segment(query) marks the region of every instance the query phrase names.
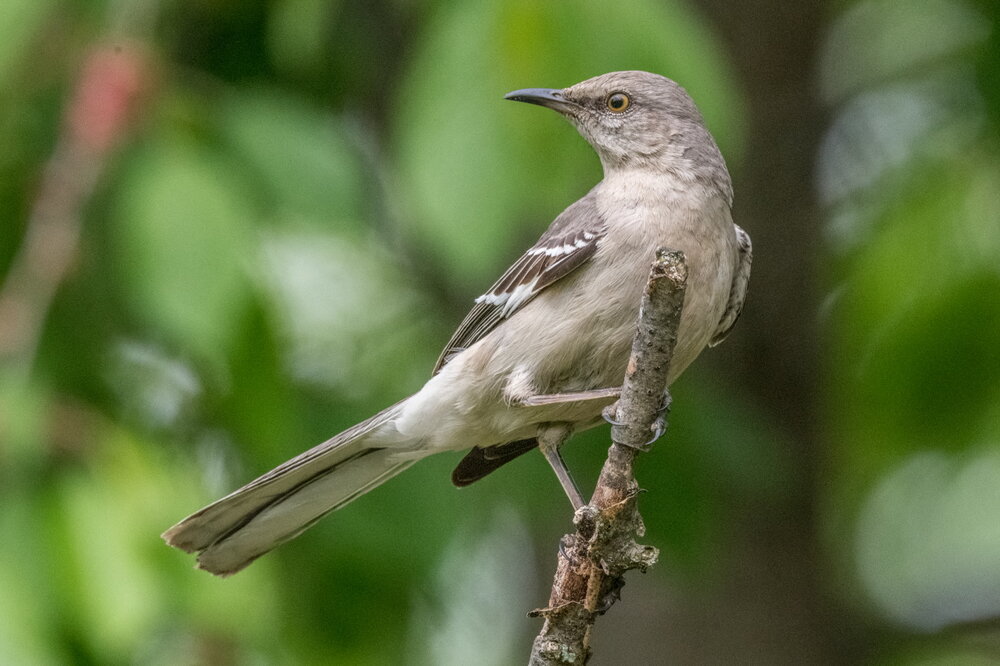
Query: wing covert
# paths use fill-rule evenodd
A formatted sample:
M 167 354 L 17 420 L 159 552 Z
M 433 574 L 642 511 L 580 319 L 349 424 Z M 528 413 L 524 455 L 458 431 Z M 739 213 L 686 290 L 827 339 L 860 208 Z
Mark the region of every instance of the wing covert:
M 511 316 L 544 289 L 579 267 L 593 255 L 599 242 L 606 232 L 606 226 L 596 208 L 591 192 L 564 211 L 534 245 L 525 252 L 493 285 L 487 292 L 476 299 L 475 304 L 452 336 L 439 358 L 434 369 L 435 374 L 455 355 L 484 337 L 505 319 Z

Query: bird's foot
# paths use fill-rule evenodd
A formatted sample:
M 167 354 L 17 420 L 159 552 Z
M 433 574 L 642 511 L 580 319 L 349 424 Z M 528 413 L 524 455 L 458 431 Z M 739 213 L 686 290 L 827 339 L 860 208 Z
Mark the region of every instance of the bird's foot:
M 661 404 L 658 409 L 656 417 L 651 425 L 651 429 L 654 433 L 651 439 L 644 444 L 643 448 L 649 447 L 663 435 L 667 428 L 667 419 L 669 412 L 672 399 L 668 391 L 664 393 Z
M 578 565 L 578 561 L 571 552 L 571 546 L 575 546 L 575 541 L 573 537 L 569 535 L 566 535 L 560 539 L 559 546 L 559 554 L 574 568 Z
M 621 426 L 625 424 L 617 420 L 617 413 L 618 401 L 604 408 L 601 413 L 602 418 L 608 423 L 613 426 Z

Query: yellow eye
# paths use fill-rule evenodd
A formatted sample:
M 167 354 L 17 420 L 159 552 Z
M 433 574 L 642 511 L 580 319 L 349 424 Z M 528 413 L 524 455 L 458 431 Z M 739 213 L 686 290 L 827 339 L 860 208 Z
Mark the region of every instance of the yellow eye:
M 606 105 L 609 110 L 614 113 L 621 113 L 625 111 L 629 108 L 631 102 L 629 96 L 621 92 L 610 94 L 606 101 Z

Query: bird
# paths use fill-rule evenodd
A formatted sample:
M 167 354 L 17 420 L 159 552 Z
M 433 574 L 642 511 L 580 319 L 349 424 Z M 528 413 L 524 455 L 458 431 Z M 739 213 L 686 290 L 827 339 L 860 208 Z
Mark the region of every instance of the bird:
M 454 485 L 466 486 L 538 446 L 539 429 L 560 423 L 574 433 L 601 424 L 603 410 L 615 401 L 624 376 L 644 285 L 657 246 L 684 251 L 689 276 L 668 383 L 674 381 L 705 347 L 716 345 L 727 336 L 742 311 L 750 273 L 752 248 L 749 235 L 732 221 L 733 190 L 725 161 L 692 98 L 678 83 L 661 75 L 642 71 L 622 71 L 599 75 L 563 89 L 531 88 L 512 91 L 504 98 L 550 108 L 567 119 L 598 154 L 604 178 L 554 219 L 549 227 L 473 305 L 444 348 L 427 383 L 413 395 L 295 457 L 177 523 L 162 535 L 167 544 L 197 555 L 196 566 L 219 576 L 230 576 L 340 508 L 433 453 L 470 449 L 451 475 Z M 557 451 L 541 448 L 575 506 L 582 501 Z

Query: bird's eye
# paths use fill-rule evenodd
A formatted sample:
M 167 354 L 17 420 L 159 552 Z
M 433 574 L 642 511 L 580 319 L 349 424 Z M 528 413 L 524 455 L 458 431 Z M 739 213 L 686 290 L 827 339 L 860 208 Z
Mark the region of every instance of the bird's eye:
M 621 113 L 625 111 L 629 108 L 631 102 L 629 97 L 627 94 L 620 92 L 609 95 L 606 101 L 606 105 L 609 110 L 614 113 Z

